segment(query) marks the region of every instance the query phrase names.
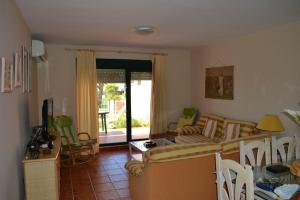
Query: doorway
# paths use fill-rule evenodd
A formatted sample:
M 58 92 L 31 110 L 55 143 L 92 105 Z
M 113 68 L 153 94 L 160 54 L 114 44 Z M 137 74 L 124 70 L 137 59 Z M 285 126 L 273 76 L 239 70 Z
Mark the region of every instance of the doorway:
M 150 107 L 151 95 L 152 73 L 152 62 L 148 60 L 135 60 L 113 59 L 97 59 L 96 63 L 97 69 L 97 81 L 99 124 L 99 137 L 100 145 L 112 145 L 128 143 L 130 141 L 135 140 L 148 139 L 150 131 Z

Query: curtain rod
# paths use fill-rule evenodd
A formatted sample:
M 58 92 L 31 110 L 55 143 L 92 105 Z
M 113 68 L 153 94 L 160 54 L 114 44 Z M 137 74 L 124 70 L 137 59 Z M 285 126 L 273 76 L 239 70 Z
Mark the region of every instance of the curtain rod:
M 63 50 L 68 51 L 78 51 L 82 50 L 89 51 L 101 52 L 110 53 L 125 53 L 134 54 L 151 55 L 159 55 L 166 56 L 169 54 L 165 53 L 149 52 L 145 52 L 131 51 L 115 50 L 103 50 L 97 49 L 99 50 L 95 49 L 87 49 L 73 48 L 75 49 L 71 48 L 66 48 Z

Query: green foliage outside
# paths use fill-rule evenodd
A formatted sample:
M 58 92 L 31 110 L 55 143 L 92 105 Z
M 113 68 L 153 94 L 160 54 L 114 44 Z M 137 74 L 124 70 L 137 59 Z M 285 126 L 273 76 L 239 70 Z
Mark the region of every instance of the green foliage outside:
M 126 126 L 126 116 L 124 112 L 119 119 L 115 121 L 114 122 L 114 128 L 125 128 Z M 134 118 L 132 118 L 132 127 L 147 127 L 148 125 L 147 123 L 142 120 Z
M 111 84 L 105 84 L 104 87 L 104 93 L 106 100 L 119 100 L 124 99 L 124 91 L 120 91 L 118 90 L 118 86 L 115 84 L 109 83 Z

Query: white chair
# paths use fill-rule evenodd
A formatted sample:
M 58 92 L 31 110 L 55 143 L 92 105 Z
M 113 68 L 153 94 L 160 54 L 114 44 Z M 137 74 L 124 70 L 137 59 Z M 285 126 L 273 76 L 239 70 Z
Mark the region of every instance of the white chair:
M 239 200 L 244 195 L 244 184 L 246 191 L 246 200 L 254 200 L 254 192 L 253 173 L 249 164 L 244 167 L 238 163 L 232 160 L 222 160 L 220 154 L 216 152 L 216 166 L 217 182 L 217 186 L 218 200 Z M 234 180 L 232 177 L 232 173 L 236 173 L 236 177 Z
M 246 160 L 248 159 L 250 165 L 254 167 L 260 167 L 262 164 L 263 157 L 265 157 L 265 164 L 270 166 L 271 162 L 270 144 L 270 140 L 269 138 L 265 138 L 264 142 L 262 141 L 254 141 L 250 142 L 247 144 L 244 143 L 244 141 L 240 141 L 240 164 L 243 166 L 247 165 L 246 164 Z M 256 154 L 256 159 L 254 153 L 255 149 L 257 151 Z
M 295 136 L 291 137 L 289 136 L 278 138 L 275 137 L 277 136 L 272 136 L 272 162 L 273 164 L 281 162 L 284 163 L 291 161 L 295 156 L 296 160 L 300 158 L 299 151 L 299 145 L 298 138 Z M 280 159 L 279 160 L 278 154 L 280 155 Z

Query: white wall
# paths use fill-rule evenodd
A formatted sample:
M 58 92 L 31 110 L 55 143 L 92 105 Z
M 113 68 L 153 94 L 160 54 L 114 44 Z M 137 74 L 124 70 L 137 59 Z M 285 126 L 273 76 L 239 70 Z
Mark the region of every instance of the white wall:
M 287 134 L 294 134 L 296 130 L 300 133 L 295 124 L 282 113 L 283 109 L 288 108 L 299 110 L 300 92 L 300 24 L 299 22 L 258 32 L 242 37 L 225 41 L 220 41 L 205 47 L 197 49 L 192 51 L 192 59 L 191 63 L 192 71 L 192 104 L 199 107 L 202 112 L 210 112 L 223 115 L 227 117 L 257 121 L 266 113 L 271 113 L 279 115 L 285 126 Z M 205 98 L 205 68 L 220 65 L 234 65 L 234 100 L 218 100 Z
M 50 96 L 54 97 L 54 114 L 58 115 L 62 114 L 62 103 L 65 98 L 67 102 L 67 114 L 71 115 L 75 118 L 76 109 L 75 98 L 75 79 L 76 75 L 75 68 L 75 52 L 71 51 L 65 51 L 64 47 L 77 48 L 108 49 L 113 50 L 126 50 L 146 52 L 163 52 L 168 53 L 166 60 L 167 65 L 166 69 L 167 79 L 168 117 L 170 121 L 176 121 L 181 113 L 184 107 L 190 106 L 190 52 L 186 50 L 172 50 L 138 49 L 119 47 L 91 46 L 72 46 L 49 44 L 47 46 L 48 58 L 49 82 L 45 76 L 47 67 L 44 64 L 38 65 L 39 100 L 40 104 L 44 98 Z M 101 58 L 130 59 L 151 59 L 150 55 L 107 53 L 97 52 L 96 57 Z M 45 86 L 49 84 L 49 88 Z
M 0 199 L 9 200 L 24 199 L 23 171 L 22 164 L 26 144 L 30 135 L 30 126 L 36 122 L 33 118 L 29 118 L 34 114 L 29 105 L 29 99 L 31 99 L 28 94 L 23 94 L 21 88 L 14 88 L 13 92 L 4 94 L 0 92 L 0 151 L 2 155 L 0 157 Z M 16 51 L 20 53 L 22 44 L 29 48 L 31 44 L 31 34 L 13 0 L 0 0 L 0 57 L 5 57 L 12 61 L 13 52 Z

